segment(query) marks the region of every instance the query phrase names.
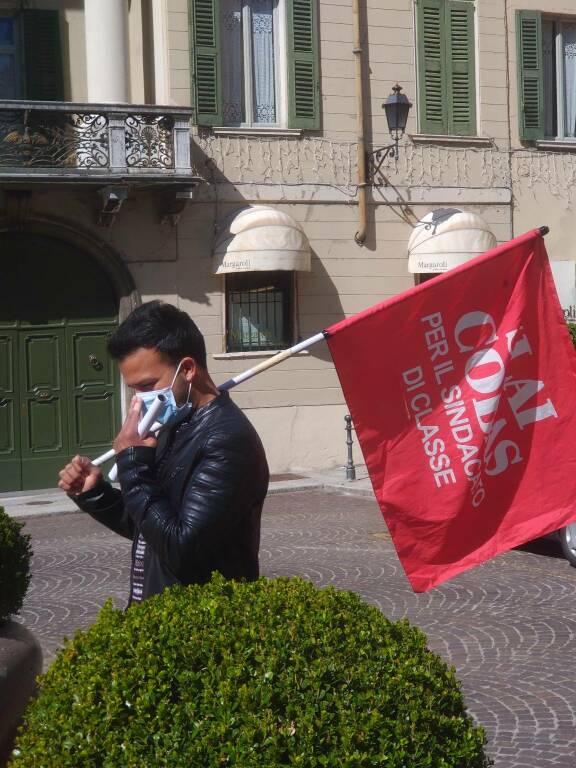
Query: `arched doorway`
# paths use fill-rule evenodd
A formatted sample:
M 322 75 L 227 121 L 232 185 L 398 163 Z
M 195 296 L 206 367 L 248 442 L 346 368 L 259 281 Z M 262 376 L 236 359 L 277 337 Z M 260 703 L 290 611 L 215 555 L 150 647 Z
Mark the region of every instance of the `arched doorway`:
M 116 368 L 106 352 L 106 338 L 118 323 L 119 298 L 108 276 L 89 254 L 66 242 L 39 234 L 0 231 L 0 462 L 0 492 L 56 487 L 58 470 L 75 454 L 96 455 L 111 444 L 120 422 L 119 380 Z

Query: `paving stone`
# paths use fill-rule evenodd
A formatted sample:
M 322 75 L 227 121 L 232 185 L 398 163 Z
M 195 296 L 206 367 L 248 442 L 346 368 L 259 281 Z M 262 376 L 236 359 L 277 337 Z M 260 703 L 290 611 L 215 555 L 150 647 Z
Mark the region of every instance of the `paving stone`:
M 553 544 L 546 543 L 509 552 L 425 594 L 413 594 L 400 565 L 374 499 L 335 491 L 313 489 L 272 495 L 266 503 L 262 529 L 261 569 L 267 577 L 301 575 L 319 584 L 356 591 L 391 619 L 407 618 L 427 634 L 430 647 L 456 668 L 471 715 L 486 728 L 489 753 L 498 768 L 539 768 L 576 766 L 576 680 L 572 672 L 576 645 L 576 571 L 558 556 Z M 64 637 L 90 625 L 108 596 L 120 607 L 127 601 L 130 542 L 107 531 L 85 515 L 71 513 L 46 517 L 24 518 L 34 546 L 33 580 L 19 619 L 34 632 L 42 644 L 46 665 L 52 660 Z

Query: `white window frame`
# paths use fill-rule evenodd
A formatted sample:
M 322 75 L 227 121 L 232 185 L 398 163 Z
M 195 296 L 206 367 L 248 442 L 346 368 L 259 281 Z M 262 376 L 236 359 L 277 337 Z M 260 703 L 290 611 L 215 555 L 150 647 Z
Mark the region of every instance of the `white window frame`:
M 226 124 L 225 128 L 232 128 L 261 130 L 280 129 L 287 125 L 287 108 L 288 96 L 286 62 L 287 39 L 285 0 L 275 0 L 273 11 L 274 48 L 275 89 L 276 99 L 276 123 L 261 123 L 250 121 Z M 243 54 L 244 72 L 243 94 L 245 99 L 244 108 L 245 114 L 253 116 L 252 50 L 250 33 L 251 27 L 251 7 L 247 4 L 242 7 Z

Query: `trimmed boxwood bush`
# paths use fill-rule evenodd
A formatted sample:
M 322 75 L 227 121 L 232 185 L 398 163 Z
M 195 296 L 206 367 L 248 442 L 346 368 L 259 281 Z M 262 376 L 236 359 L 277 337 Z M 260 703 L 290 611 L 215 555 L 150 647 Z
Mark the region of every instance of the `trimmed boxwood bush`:
M 174 587 L 122 613 L 107 602 L 95 624 L 68 642 L 41 681 L 40 695 L 28 710 L 10 766 L 57 768 L 162 766 L 168 768 L 271 768 L 278 766 L 353 768 L 382 766 L 388 768 L 474 768 L 490 765 L 483 752 L 484 735 L 466 713 L 459 685 L 452 670 L 426 647 L 425 634 L 405 622 L 391 622 L 352 593 L 318 588 L 301 579 L 259 580 L 253 583 L 232 583 L 217 576 L 206 586 Z
M 30 561 L 32 553 L 29 536 L 21 532 L 23 525 L 6 514 L 3 507 L 0 507 L 0 623 L 6 620 L 9 616 L 17 613 L 20 609 L 30 581 Z

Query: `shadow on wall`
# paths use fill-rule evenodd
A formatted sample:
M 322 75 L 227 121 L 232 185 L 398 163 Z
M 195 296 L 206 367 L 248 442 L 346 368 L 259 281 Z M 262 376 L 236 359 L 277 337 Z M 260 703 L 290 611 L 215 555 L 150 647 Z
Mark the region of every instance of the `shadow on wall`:
M 210 256 L 214 234 L 214 206 L 191 200 L 181 214 L 177 225 L 162 221 L 164 197 L 150 193 L 141 193 L 128 200 L 114 225 L 110 234 L 111 241 L 132 273 L 141 296 L 155 296 L 178 297 L 199 305 L 209 305 L 215 293 L 221 290 L 219 283 L 213 279 Z
M 191 257 L 173 262 L 158 263 L 157 262 L 130 264 L 130 269 L 143 300 L 158 296 L 173 304 L 179 298 L 195 305 L 207 307 L 214 302 L 214 296 L 222 291 L 223 287 L 221 279 L 210 274 L 206 274 L 207 266 L 198 262 L 192 253 Z M 202 310 L 198 312 L 203 315 Z
M 338 289 L 317 253 L 312 248 L 311 272 L 299 272 L 297 276 L 297 302 L 300 340 L 304 340 L 310 337 L 343 319 L 345 315 Z M 332 359 L 326 343 L 320 343 L 310 348 L 310 355 L 324 362 L 332 363 Z
M 326 268 L 322 258 L 311 248 L 311 272 L 300 271 L 296 273 L 296 305 L 298 341 L 304 340 L 344 318 L 345 314 L 339 294 L 339 290 Z M 253 205 L 265 205 L 277 208 L 289 214 L 299 222 L 306 235 L 306 224 L 298 214 L 300 204 L 278 203 L 244 198 L 242 183 L 236 187 L 232 200 L 228 193 L 226 201 L 215 199 L 213 203 L 197 203 L 188 220 L 192 226 L 194 217 L 198 223 L 198 210 L 209 221 L 216 225 L 232 212 Z M 218 185 L 235 183 L 226 176 L 196 142 L 192 141 L 193 163 L 194 173 L 202 175 L 217 194 Z M 210 275 L 205 275 L 201 281 L 204 287 L 211 291 L 224 291 L 224 279 L 219 285 L 215 282 L 220 279 L 211 274 L 211 260 L 202 259 L 209 262 Z M 320 360 L 331 363 L 331 357 L 326 344 L 320 343 L 309 349 L 310 355 Z M 197 297 L 186 294 L 187 282 L 179 281 L 178 290 L 180 295 L 193 301 L 200 301 Z M 350 256 L 354 256 L 357 248 L 351 237 L 350 246 Z M 345 263 L 344 258 L 332 259 L 335 265 Z M 312 207 L 317 204 L 307 202 L 305 206 Z M 331 224 L 326 223 L 327 234 Z M 182 239 L 179 247 L 182 248 Z
M 218 167 L 214 159 L 209 156 L 205 153 L 193 134 L 191 134 L 191 145 L 190 149 L 191 155 L 192 174 L 204 177 L 209 184 L 228 183 L 233 183 L 238 180 L 231 180 Z M 205 127 L 198 126 L 198 139 L 210 140 L 212 136 L 211 129 Z

